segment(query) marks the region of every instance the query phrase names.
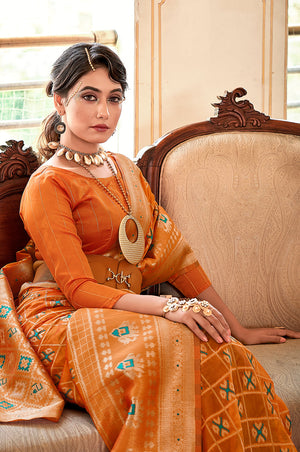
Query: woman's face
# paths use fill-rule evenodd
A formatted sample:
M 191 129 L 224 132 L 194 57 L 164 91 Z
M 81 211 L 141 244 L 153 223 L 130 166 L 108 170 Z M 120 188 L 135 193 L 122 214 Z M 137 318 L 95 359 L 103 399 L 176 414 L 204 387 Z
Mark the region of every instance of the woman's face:
M 55 93 L 54 100 L 56 108 L 66 125 L 66 131 L 61 137 L 61 143 L 76 148 L 81 145 L 102 143 L 108 140 L 116 129 L 121 112 L 124 97 L 121 84 L 110 79 L 106 68 L 98 68 L 94 71 L 91 71 L 81 77 L 72 89 L 70 90 L 66 99 L 63 99 Z

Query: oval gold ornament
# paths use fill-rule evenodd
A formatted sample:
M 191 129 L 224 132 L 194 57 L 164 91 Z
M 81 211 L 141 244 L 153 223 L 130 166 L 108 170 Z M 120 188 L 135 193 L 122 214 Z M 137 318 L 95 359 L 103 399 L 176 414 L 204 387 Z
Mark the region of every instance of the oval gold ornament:
M 129 263 L 134 264 L 139 263 L 143 256 L 145 247 L 143 230 L 141 225 L 136 218 L 131 215 L 126 215 L 122 220 L 120 224 L 119 231 L 119 242 L 121 250 L 124 256 Z M 135 242 L 131 242 L 128 238 L 126 232 L 126 225 L 129 220 L 131 220 L 135 223 L 137 230 L 137 237 Z
M 203 312 L 205 316 L 209 316 L 212 315 L 212 309 L 208 308 L 204 308 L 203 311 Z
M 59 157 L 64 155 L 65 153 L 65 148 L 62 148 L 60 149 L 56 152 L 57 157 L 58 155 Z
M 78 163 L 82 160 L 81 159 L 79 154 L 75 152 L 74 155 L 74 160 L 77 164 Z
M 59 142 L 56 142 L 52 141 L 47 144 L 50 149 L 55 150 L 58 148 L 59 144 Z
M 104 164 L 104 160 L 103 160 L 102 156 L 98 155 L 95 155 L 94 158 L 94 164 L 97 166 L 103 165 Z
M 69 151 L 68 150 L 65 154 L 66 159 L 70 161 L 74 160 L 73 159 L 73 153 Z
M 84 155 L 83 160 L 84 158 L 84 163 L 89 166 L 92 164 L 92 160 L 91 160 L 90 156 L 86 155 Z

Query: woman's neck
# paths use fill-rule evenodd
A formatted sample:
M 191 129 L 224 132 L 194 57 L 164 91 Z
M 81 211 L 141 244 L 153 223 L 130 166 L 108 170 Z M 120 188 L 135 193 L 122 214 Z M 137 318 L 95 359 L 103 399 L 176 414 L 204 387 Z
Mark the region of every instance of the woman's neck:
M 86 170 L 77 164 L 73 161 L 69 161 L 63 157 L 58 157 L 55 153 L 50 159 L 45 162 L 42 166 L 46 166 L 55 167 L 70 171 L 77 174 L 87 177 L 91 177 L 86 171 Z M 94 174 L 95 177 L 100 178 L 105 178 L 113 176 L 111 171 L 106 162 L 105 161 L 104 165 L 98 167 L 94 165 L 89 166 L 90 171 Z M 114 162 L 111 159 L 111 163 L 115 169 Z
M 98 143 L 76 142 L 73 140 L 69 140 L 65 137 L 61 137 L 60 144 L 61 146 L 65 146 L 70 149 L 76 152 L 78 152 L 86 154 L 93 154 L 98 152 L 99 150 L 99 145 Z

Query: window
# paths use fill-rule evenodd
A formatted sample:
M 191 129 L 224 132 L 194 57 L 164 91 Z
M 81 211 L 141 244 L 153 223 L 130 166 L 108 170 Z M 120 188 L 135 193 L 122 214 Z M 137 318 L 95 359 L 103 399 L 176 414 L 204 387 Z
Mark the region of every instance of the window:
M 289 0 L 288 19 L 288 27 L 289 31 L 288 40 L 288 52 L 287 97 L 287 119 L 296 122 L 300 122 L 300 4 L 299 0 Z
M 90 36 L 90 43 L 93 39 L 92 31 L 101 30 L 108 32 L 101 35 L 101 41 L 112 46 L 117 52 L 127 68 L 129 87 L 123 107 L 123 111 L 117 132 L 104 147 L 115 152 L 121 152 L 133 158 L 134 152 L 134 110 L 133 106 L 134 40 L 134 0 L 88 0 L 81 2 L 74 0 L 44 0 L 43 2 L 15 0 L 7 3 L 1 14 L 0 33 L 0 144 L 4 144 L 8 139 L 23 140 L 26 146 L 35 146 L 35 141 L 39 133 L 39 126 L 43 118 L 53 110 L 53 100 L 45 95 L 45 84 L 47 83 L 52 63 L 71 42 L 59 45 L 52 43 L 55 36 L 71 36 L 74 42 L 84 41 Z M 30 37 L 34 37 L 32 43 L 27 47 L 16 46 L 16 41 L 27 44 Z M 118 38 L 116 43 L 112 43 L 112 36 L 116 30 Z M 14 44 L 7 46 L 8 40 Z M 35 45 L 38 38 L 40 45 Z

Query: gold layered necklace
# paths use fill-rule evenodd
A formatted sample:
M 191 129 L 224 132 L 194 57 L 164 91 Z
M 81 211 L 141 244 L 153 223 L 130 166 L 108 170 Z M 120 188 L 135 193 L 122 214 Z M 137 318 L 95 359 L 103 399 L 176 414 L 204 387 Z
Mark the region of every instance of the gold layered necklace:
M 143 256 L 145 247 L 143 230 L 141 225 L 137 219 L 132 215 L 132 208 L 128 196 L 121 183 L 111 163 L 107 157 L 105 151 L 101 150 L 94 154 L 84 154 L 73 150 L 65 146 L 61 145 L 57 152 L 57 156 L 64 156 L 67 160 L 72 161 L 72 160 L 87 171 L 92 178 L 97 182 L 98 186 L 104 190 L 122 209 L 126 215 L 121 221 L 119 228 L 118 237 L 121 250 L 125 258 L 129 263 L 134 264 L 139 263 Z M 127 205 L 127 208 L 116 195 L 93 174 L 88 166 L 94 163 L 95 155 L 101 155 L 102 165 L 106 162 L 112 174 L 115 178 L 121 193 Z M 137 239 L 132 243 L 128 238 L 126 232 L 126 226 L 128 221 L 134 221 L 137 231 Z M 83 156 L 75 159 L 75 154 Z

